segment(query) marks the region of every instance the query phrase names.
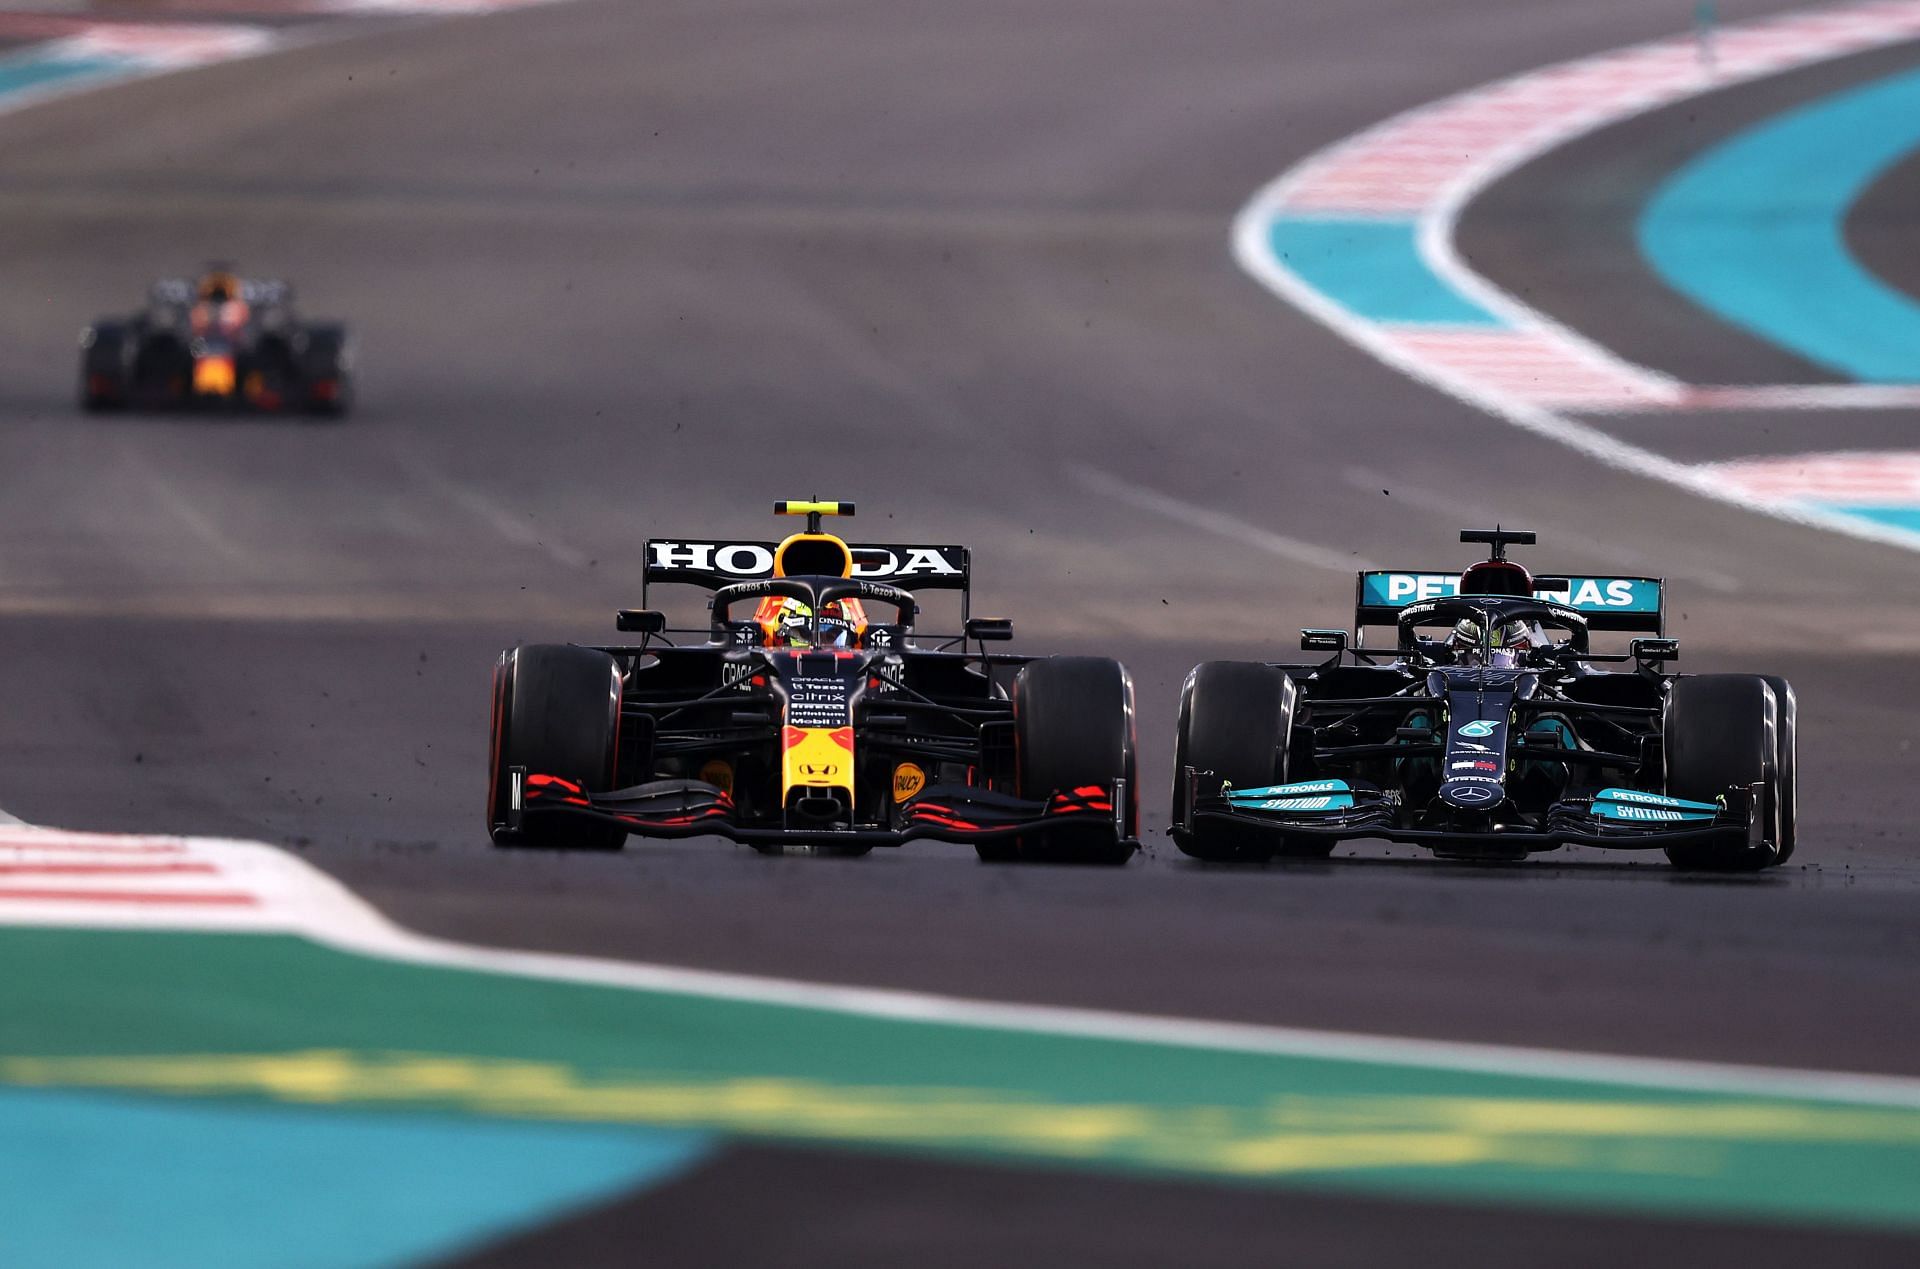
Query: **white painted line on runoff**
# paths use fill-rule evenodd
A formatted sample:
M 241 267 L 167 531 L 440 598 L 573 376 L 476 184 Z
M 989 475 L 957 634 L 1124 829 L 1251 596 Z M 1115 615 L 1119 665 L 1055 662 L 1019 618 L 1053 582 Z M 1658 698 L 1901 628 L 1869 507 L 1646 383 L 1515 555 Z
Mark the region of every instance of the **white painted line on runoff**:
M 0 925 L 293 934 L 351 953 L 460 970 L 838 1013 L 860 1017 L 1248 1053 L 1421 1067 L 1552 1080 L 1597 1081 L 1625 1086 L 1920 1108 L 1920 1078 L 1634 1057 L 1220 1022 L 1089 1009 L 987 1002 L 911 991 L 842 986 L 578 956 L 484 948 L 421 936 L 396 925 L 332 878 L 283 851 L 265 844 L 206 838 L 92 834 L 28 827 L 0 832 L 0 855 L 48 855 L 59 849 L 122 859 L 129 850 L 204 863 L 213 870 L 204 882 L 210 893 L 245 893 L 249 904 L 119 903 L 100 896 L 8 901 L 0 888 Z M 129 878 L 128 890 L 146 890 Z
M 1464 264 L 1454 243 L 1461 210 L 1487 186 L 1531 159 L 1595 130 L 1695 96 L 1816 62 L 1920 37 L 1920 0 L 1877 0 L 1735 26 L 1720 33 L 1711 65 L 1691 38 L 1658 41 L 1518 75 L 1404 112 L 1310 156 L 1257 192 L 1233 223 L 1233 253 L 1240 266 L 1261 284 L 1388 365 L 1452 397 L 1615 468 L 1675 484 L 1700 496 L 1788 521 L 1909 549 L 1920 549 L 1920 533 L 1810 505 L 1762 497 L 1724 482 L 1713 466 L 1681 463 L 1568 416 L 1563 410 L 1607 413 L 1688 409 L 1902 407 L 1916 400 L 1915 388 L 1862 385 L 1694 386 L 1626 361 L 1507 294 Z M 1343 305 L 1281 259 L 1272 235 L 1283 222 L 1397 223 L 1411 221 L 1420 260 L 1464 305 L 1489 315 L 1480 323 L 1372 318 Z
M 1905 410 L 1920 407 L 1920 386 L 1861 383 L 1829 383 L 1821 384 L 1763 385 L 1688 385 L 1685 409 L 1690 412 L 1758 410 L 1770 411 L 1789 410 Z M 1657 412 L 1671 407 L 1630 402 L 1615 402 L 1589 409 L 1590 413 Z
M 1376 566 L 1354 555 L 1279 534 L 1252 523 L 1127 481 L 1107 471 L 1076 463 L 1068 468 L 1070 478 L 1087 490 L 1251 548 L 1305 566 L 1348 574 Z
M 1920 506 L 1920 453 L 1905 452 L 1842 451 L 1742 459 L 1708 465 L 1730 487 L 1742 489 L 1758 497 L 1814 499 L 1825 503 L 1866 507 L 1893 506 Z
M 561 540 L 550 531 L 538 529 L 508 503 L 450 475 L 409 448 L 395 447 L 393 451 L 396 460 L 404 469 L 447 501 L 486 525 L 504 541 L 518 548 L 543 553 L 566 569 L 585 570 L 591 561 L 586 552 Z

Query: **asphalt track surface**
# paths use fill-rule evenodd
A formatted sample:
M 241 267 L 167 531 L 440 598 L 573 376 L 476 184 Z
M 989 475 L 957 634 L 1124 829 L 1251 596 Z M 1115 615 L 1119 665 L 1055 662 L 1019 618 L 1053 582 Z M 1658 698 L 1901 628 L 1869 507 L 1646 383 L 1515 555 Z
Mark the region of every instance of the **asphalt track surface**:
M 1308 152 L 1406 107 L 1497 76 L 1673 31 L 1673 3 L 1253 3 L 656 3 L 586 2 L 387 33 L 83 96 L 0 119 L 0 488 L 10 533 L 0 572 L 0 654 L 13 669 L 0 726 L 0 807 L 60 826 L 224 833 L 292 844 L 412 928 L 478 941 L 1007 999 L 1584 1049 L 1919 1074 L 1920 874 L 1911 850 L 1920 556 L 1782 525 L 1603 468 L 1404 380 L 1258 289 L 1230 264 L 1226 222 L 1253 189 Z M 767 860 L 714 842 L 635 847 L 612 859 L 492 854 L 479 820 L 489 661 L 518 640 L 599 639 L 639 590 L 638 542 L 650 533 L 767 535 L 772 498 L 819 495 L 858 499 L 857 536 L 972 543 L 981 610 L 1013 616 L 1025 649 L 1117 653 L 1138 679 L 1151 851 L 1124 871 L 986 869 L 965 850 L 921 846 L 857 861 Z M 1682 879 L 1654 860 L 1573 852 L 1507 868 L 1437 865 L 1400 848 L 1360 847 L 1325 865 L 1241 870 L 1192 867 L 1161 836 L 1178 680 L 1200 658 L 1286 655 L 1297 626 L 1342 624 L 1352 578 L 1309 549 L 1280 553 L 1125 502 L 1115 489 L 1150 490 L 1362 563 L 1451 567 L 1457 528 L 1493 521 L 1540 530 L 1544 567 L 1667 574 L 1689 668 L 1784 672 L 1802 698 L 1802 845 L 1792 866 L 1760 878 Z M 1433 1261 L 1615 1263 L 1652 1247 L 1696 1263 L 1913 1262 L 1912 1240 L 1570 1214 L 1505 1212 L 744 1147 L 684 1181 L 493 1250 L 491 1263 L 743 1260 L 778 1250 L 778 1263 L 1376 1263 L 1417 1250 Z M 364 411 L 346 424 L 77 417 L 70 403 L 74 329 L 134 300 L 146 279 L 218 256 L 297 279 L 310 312 L 350 316 L 362 346 Z M 1617 288 L 1590 298 L 1597 311 L 1641 301 Z M 1728 20 L 1782 7 L 1723 4 Z

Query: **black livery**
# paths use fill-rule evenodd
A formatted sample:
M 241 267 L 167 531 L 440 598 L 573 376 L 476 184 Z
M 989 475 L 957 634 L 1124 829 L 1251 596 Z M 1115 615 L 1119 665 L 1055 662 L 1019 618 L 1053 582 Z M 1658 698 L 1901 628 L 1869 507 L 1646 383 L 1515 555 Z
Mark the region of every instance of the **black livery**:
M 852 515 L 851 503 L 777 503 L 776 512 L 807 515 L 809 528 L 780 542 L 656 540 L 647 543 L 646 581 L 692 584 L 711 591 L 709 625 L 696 631 L 671 631 L 657 610 L 624 611 L 618 627 L 642 636 L 637 644 L 595 647 L 533 645 L 506 652 L 495 671 L 488 825 L 498 845 L 614 848 L 627 837 L 721 836 L 762 850 L 854 854 L 923 837 L 974 844 L 983 860 L 1124 863 L 1138 846 L 1132 682 L 1119 662 L 1103 658 L 989 654 L 987 643 L 1011 638 L 1011 623 L 970 616 L 970 553 L 958 545 L 852 545 L 819 529 L 822 515 Z M 917 590 L 959 591 L 963 634 L 941 638 L 916 634 Z
M 79 401 L 86 410 L 202 408 L 339 416 L 350 410 L 353 394 L 351 355 L 345 328 L 340 323 L 306 321 L 295 311 L 292 288 L 286 282 L 244 279 L 216 265 L 198 279 L 166 279 L 152 285 L 145 308 L 129 316 L 104 318 L 85 328 L 80 337 Z
M 1784 678 L 1754 675 L 1678 675 L 1663 669 L 1679 648 L 1664 632 L 1664 586 L 1652 578 L 1535 578 L 1505 554 L 1508 545 L 1533 543 L 1533 533 L 1464 531 L 1461 540 L 1489 544 L 1491 557 L 1460 574 L 1365 572 L 1358 579 L 1355 630 L 1303 630 L 1302 648 L 1330 654 L 1317 664 L 1204 662 L 1185 681 L 1179 715 L 1171 834 L 1184 852 L 1210 861 L 1325 855 L 1343 838 L 1377 838 L 1413 843 L 1450 858 L 1510 859 L 1571 844 L 1630 849 L 1662 848 L 1680 868 L 1750 871 L 1783 862 L 1795 848 L 1796 696 Z M 1589 646 L 1593 630 L 1637 633 L 1623 654 L 1601 655 Z M 1398 636 L 1390 651 L 1364 647 L 1366 629 L 1391 625 Z

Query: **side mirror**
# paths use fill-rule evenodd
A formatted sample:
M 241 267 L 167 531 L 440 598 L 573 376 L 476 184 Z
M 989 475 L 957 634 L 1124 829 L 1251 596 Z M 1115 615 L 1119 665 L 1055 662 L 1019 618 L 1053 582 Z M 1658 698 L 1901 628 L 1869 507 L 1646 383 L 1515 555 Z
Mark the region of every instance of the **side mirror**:
M 663 612 L 656 610 L 637 610 L 621 609 L 616 613 L 616 627 L 620 632 L 653 635 L 663 632 L 666 628 L 666 618 Z
M 1678 658 L 1679 648 L 1678 640 L 1671 638 L 1634 638 L 1629 643 L 1630 653 L 1636 660 L 1650 662 L 1662 662 Z
M 1301 630 L 1301 650 L 1306 651 L 1319 651 L 1337 655 L 1345 652 L 1349 646 L 1349 632 L 1338 629 L 1310 629 Z
M 1010 641 L 1013 636 L 1012 621 L 1005 618 L 970 618 L 965 625 L 965 638 L 972 641 L 984 642 L 989 641 Z

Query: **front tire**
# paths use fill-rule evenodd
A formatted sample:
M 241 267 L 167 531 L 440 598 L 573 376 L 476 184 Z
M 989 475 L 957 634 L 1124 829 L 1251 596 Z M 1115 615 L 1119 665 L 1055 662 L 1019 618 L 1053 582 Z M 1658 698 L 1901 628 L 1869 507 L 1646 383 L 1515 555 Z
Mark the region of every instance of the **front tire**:
M 1109 658 L 1057 656 L 1029 662 L 1015 677 L 1012 690 L 1017 756 L 1017 793 L 1022 797 L 1040 802 L 1056 792 L 1094 785 L 1112 788 L 1124 780 L 1122 823 L 1064 827 L 1007 842 L 977 843 L 976 850 L 982 860 L 1124 865 L 1137 850 L 1137 785 L 1133 714 L 1133 684 L 1122 664 Z
M 1791 851 L 1794 811 L 1789 768 L 1794 762 L 1791 713 L 1782 728 L 1782 702 L 1768 678 L 1746 675 L 1699 675 L 1674 679 L 1668 694 L 1664 719 L 1667 794 L 1677 797 L 1712 803 L 1734 786 L 1763 785 L 1758 813 L 1766 835 L 1761 844 L 1688 843 L 1667 848 L 1667 855 L 1676 868 L 1726 872 L 1754 871 L 1776 864 Z
M 129 402 L 130 392 L 131 334 L 122 322 L 101 322 L 87 328 L 82 334 L 79 385 L 79 399 L 82 410 L 93 413 L 124 409 Z
M 1216 661 L 1197 665 L 1183 685 L 1176 738 L 1172 819 L 1175 844 L 1187 855 L 1208 862 L 1262 862 L 1280 854 L 1292 857 L 1323 858 L 1332 852 L 1333 843 L 1312 838 L 1289 838 L 1274 831 L 1215 825 L 1199 830 L 1185 823 L 1184 773 L 1188 766 L 1245 790 L 1287 782 L 1289 746 L 1299 687 L 1283 671 L 1264 663 Z
M 521 766 L 531 773 L 560 776 L 590 791 L 606 791 L 614 785 L 622 681 L 615 660 L 609 653 L 567 645 L 530 645 L 504 654 L 494 676 L 494 722 L 490 758 L 489 825 L 495 846 L 605 851 L 620 848 L 627 834 L 618 827 L 547 813 L 524 813 L 519 831 L 507 830 L 508 768 Z
M 1785 863 L 1794 853 L 1797 831 L 1797 695 L 1787 679 L 1777 676 L 1762 676 L 1773 691 L 1778 710 L 1776 722 L 1776 760 L 1779 783 L 1780 833 L 1777 863 Z

